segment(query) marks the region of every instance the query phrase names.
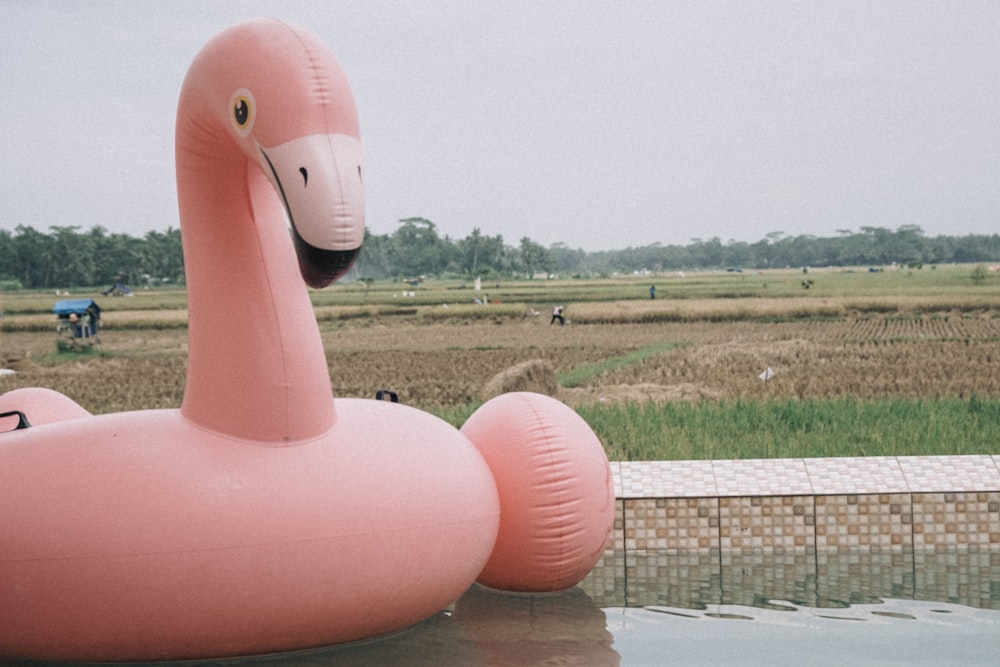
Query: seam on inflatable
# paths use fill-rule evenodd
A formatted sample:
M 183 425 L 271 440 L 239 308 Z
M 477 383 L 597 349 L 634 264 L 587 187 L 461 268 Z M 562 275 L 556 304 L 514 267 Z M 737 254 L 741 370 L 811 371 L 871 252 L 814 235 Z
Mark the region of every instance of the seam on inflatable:
M 283 415 L 284 424 L 281 430 L 286 439 L 291 427 L 290 420 L 290 382 L 287 356 L 284 343 L 285 333 L 281 318 L 277 316 L 278 308 L 268 263 L 262 260 L 261 268 L 265 276 L 265 283 L 267 291 L 267 301 L 269 308 L 269 316 L 272 320 L 279 339 L 282 343 L 279 347 L 281 362 L 281 378 L 280 389 L 282 393 Z M 253 164 L 248 158 L 246 180 L 247 186 L 246 190 L 250 203 L 250 209 L 254 230 L 258 229 L 258 212 L 254 206 L 254 186 L 249 169 L 261 167 Z M 280 178 L 264 150 L 260 149 L 273 173 L 280 192 L 286 214 L 294 228 L 294 219 Z M 266 250 L 262 245 L 259 233 L 254 233 L 254 240 L 257 250 L 262 258 L 267 256 Z
M 522 398 L 521 402 L 527 405 L 533 418 L 535 428 L 543 434 L 544 454 L 553 467 L 559 467 L 560 463 L 554 455 L 559 448 L 557 435 L 553 434 L 552 428 L 545 421 L 536 406 L 532 402 Z M 556 558 L 560 566 L 552 579 L 559 580 L 566 576 L 570 570 L 568 560 L 566 556 L 568 552 L 567 548 L 568 532 L 562 520 L 555 521 L 558 528 L 554 541 L 556 545 Z M 554 504 L 558 514 L 562 514 L 568 501 L 565 497 L 567 492 L 561 485 L 555 483 Z

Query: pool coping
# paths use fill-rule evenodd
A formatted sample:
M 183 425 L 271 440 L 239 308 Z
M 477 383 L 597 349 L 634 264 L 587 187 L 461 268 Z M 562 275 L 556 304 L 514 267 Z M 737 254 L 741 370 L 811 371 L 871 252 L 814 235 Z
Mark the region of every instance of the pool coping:
M 824 458 L 611 462 L 616 498 L 716 497 L 874 494 L 879 493 L 940 493 L 947 492 L 1000 491 L 1000 455 L 966 455 L 962 456 L 927 456 Z

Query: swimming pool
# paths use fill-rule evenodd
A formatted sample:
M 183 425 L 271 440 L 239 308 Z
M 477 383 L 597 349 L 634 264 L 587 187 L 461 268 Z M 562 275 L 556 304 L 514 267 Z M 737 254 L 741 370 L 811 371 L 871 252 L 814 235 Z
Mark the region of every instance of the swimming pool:
M 614 532 L 599 563 L 580 585 L 561 594 L 513 596 L 474 586 L 449 609 L 397 635 L 355 644 L 284 654 L 181 664 L 257 667 L 388 664 L 406 666 L 475 665 L 854 664 L 1000 664 L 1000 455 L 991 456 L 660 462 L 612 462 L 617 501 Z

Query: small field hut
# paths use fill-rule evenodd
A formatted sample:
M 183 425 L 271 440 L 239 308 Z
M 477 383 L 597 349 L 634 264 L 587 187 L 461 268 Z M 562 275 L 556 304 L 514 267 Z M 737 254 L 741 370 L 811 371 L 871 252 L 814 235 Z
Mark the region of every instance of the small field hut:
M 57 333 L 67 336 L 74 345 L 82 342 L 95 343 L 100 327 L 100 316 L 101 310 L 98 304 L 91 299 L 58 300 L 53 309 L 57 319 Z

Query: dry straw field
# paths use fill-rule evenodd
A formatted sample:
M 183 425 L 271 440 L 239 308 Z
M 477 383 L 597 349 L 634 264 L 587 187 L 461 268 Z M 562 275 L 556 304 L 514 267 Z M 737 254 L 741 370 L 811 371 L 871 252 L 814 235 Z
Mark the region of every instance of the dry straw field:
M 544 317 L 518 319 L 433 322 L 372 319 L 322 325 L 333 389 L 340 396 L 372 396 L 379 387 L 395 390 L 404 402 L 424 407 L 448 407 L 482 400 L 493 376 L 525 362 L 543 360 L 557 377 L 667 340 L 680 344 L 638 361 L 600 372 L 578 386 L 554 388 L 558 397 L 571 404 L 605 401 L 796 398 L 801 399 L 971 396 L 1000 397 L 1000 318 L 929 318 L 783 322 L 707 322 L 648 324 L 593 324 L 549 325 Z M 37 333 L 7 333 L 3 338 L 6 365 L 19 373 L 0 379 L 3 390 L 21 386 L 47 386 L 71 395 L 93 412 L 178 406 L 181 400 L 185 372 L 186 330 L 108 330 L 102 334 L 102 349 L 111 354 L 50 357 L 55 337 Z M 769 367 L 775 374 L 766 382 L 758 376 Z M 544 377 L 526 386 L 536 390 L 544 386 Z
M 402 402 L 443 413 L 454 410 L 464 413 L 496 391 L 523 388 L 553 394 L 576 407 L 633 403 L 763 401 L 849 399 L 861 400 L 961 398 L 1000 399 L 1000 277 L 991 274 L 985 284 L 973 284 L 965 267 L 950 269 L 871 276 L 848 272 L 809 273 L 814 284 L 804 289 L 797 272 L 735 277 L 722 273 L 695 278 L 659 277 L 657 301 L 645 296 L 651 278 L 503 283 L 489 285 L 490 305 L 472 305 L 475 294 L 458 283 L 422 284 L 411 298 L 397 285 L 346 285 L 313 294 L 335 395 L 370 397 L 381 387 L 397 392 Z M 68 394 L 94 413 L 179 406 L 183 392 L 187 342 L 183 292 L 147 293 L 131 299 L 97 299 L 105 309 L 99 354 L 55 354 L 50 295 L 5 294 L 0 333 L 0 366 L 17 371 L 0 377 L 0 392 L 22 386 L 47 386 Z M 549 312 L 554 304 L 566 305 L 567 325 L 550 324 Z M 760 379 L 767 368 L 774 373 L 768 380 Z

